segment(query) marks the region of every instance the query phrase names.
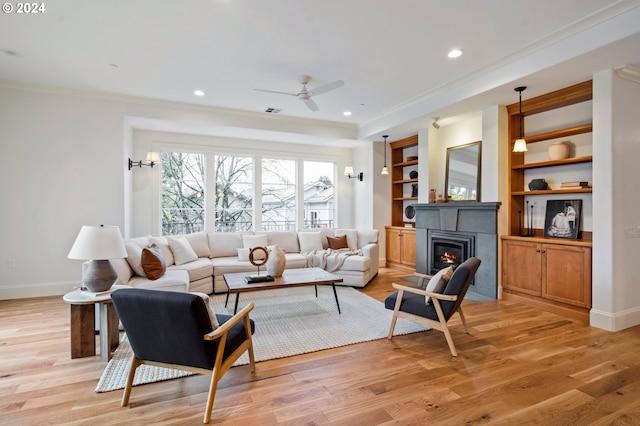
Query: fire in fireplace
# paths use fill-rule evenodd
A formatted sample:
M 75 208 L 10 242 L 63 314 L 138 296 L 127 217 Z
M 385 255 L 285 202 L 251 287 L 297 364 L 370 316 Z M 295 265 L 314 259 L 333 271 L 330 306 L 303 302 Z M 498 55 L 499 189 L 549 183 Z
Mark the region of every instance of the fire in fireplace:
M 466 235 L 459 233 L 434 232 L 431 236 L 430 241 L 430 248 L 429 253 L 432 254 L 429 267 L 431 274 L 434 274 L 440 270 L 449 266 L 457 267 L 468 258 L 474 256 L 475 248 L 475 237 L 471 235 Z

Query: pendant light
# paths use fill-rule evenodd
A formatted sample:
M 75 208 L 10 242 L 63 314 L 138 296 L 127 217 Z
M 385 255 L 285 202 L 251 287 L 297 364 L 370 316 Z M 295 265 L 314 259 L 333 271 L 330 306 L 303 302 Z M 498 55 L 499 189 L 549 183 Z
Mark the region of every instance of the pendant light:
M 387 175 L 390 173 L 389 172 L 386 161 L 386 157 L 387 157 L 386 153 L 387 141 L 388 135 L 383 135 L 384 141 L 384 165 L 381 171 L 381 175 Z
M 518 92 L 520 96 L 519 103 L 519 138 L 515 141 L 514 145 L 513 152 L 527 152 L 527 147 L 526 142 L 523 136 L 522 125 L 522 92 L 528 87 L 524 86 L 520 86 L 513 89 Z

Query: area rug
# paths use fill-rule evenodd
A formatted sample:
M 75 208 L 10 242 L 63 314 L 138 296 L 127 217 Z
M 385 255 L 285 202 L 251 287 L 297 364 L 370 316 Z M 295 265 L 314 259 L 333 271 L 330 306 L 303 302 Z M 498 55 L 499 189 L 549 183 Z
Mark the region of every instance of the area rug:
M 319 286 L 317 299 L 312 286 L 259 291 L 240 294 L 239 310 L 251 301 L 256 306 L 249 316 L 256 322 L 256 330 L 253 337 L 256 362 L 313 352 L 387 337 L 393 311 L 384 308 L 382 303 L 350 287 L 336 287 L 342 313 L 338 314 L 336 303 L 331 286 Z M 96 388 L 95 392 L 105 392 L 124 388 L 131 361 L 132 352 L 125 335 L 109 362 Z M 133 386 L 142 384 L 188 376 L 193 373 L 144 365 L 137 369 Z M 398 318 L 393 335 L 405 334 L 427 330 L 425 326 Z M 212 297 L 217 312 L 232 314 L 235 295 L 231 295 L 228 306 L 224 307 L 225 295 Z M 246 352 L 234 365 L 249 364 Z

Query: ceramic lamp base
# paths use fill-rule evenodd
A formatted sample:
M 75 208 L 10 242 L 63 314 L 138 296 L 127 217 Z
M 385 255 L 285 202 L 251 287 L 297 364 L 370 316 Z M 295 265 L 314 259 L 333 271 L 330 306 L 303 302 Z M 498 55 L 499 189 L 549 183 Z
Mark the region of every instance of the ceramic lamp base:
M 112 266 L 109 260 L 90 260 L 87 264 L 87 266 L 83 274 L 83 286 L 87 288 L 91 292 L 97 293 L 109 290 L 116 280 L 117 278 L 117 274 L 115 270 Z

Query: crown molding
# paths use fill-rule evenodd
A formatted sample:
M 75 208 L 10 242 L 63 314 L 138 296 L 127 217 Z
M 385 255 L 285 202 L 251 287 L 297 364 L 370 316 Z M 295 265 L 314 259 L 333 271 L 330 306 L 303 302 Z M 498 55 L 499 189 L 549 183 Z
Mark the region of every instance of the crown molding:
M 632 65 L 627 64 L 622 66 L 615 69 L 616 73 L 618 77 L 638 83 L 640 83 L 640 67 Z

